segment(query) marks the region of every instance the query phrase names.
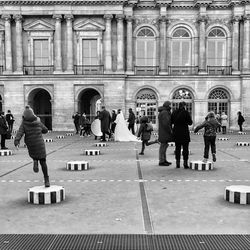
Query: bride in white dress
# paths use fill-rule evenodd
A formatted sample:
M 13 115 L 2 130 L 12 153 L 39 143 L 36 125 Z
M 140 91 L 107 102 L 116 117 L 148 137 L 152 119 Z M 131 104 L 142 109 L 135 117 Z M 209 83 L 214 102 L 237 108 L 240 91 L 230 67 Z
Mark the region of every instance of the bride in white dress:
M 125 120 L 122 111 L 119 112 L 121 113 L 118 113 L 115 121 L 116 125 L 115 129 L 114 136 L 115 141 L 134 141 L 139 142 L 140 140 L 134 135 L 129 131 Z

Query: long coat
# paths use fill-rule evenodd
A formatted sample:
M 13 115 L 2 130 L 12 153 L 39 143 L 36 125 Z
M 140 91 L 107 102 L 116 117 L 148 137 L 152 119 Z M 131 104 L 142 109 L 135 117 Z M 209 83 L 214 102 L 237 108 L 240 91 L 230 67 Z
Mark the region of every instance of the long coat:
M 158 109 L 161 110 L 158 116 L 159 125 L 158 134 L 159 135 L 158 138 L 159 142 L 164 143 L 166 143 L 172 141 L 172 133 L 171 116 L 171 112 L 167 108 L 163 106 Z
M 24 141 L 27 146 L 29 154 L 32 159 L 42 159 L 46 158 L 46 152 L 44 140 L 42 134 L 48 133 L 48 129 L 43 124 L 40 120 L 40 118 L 36 117 L 36 119 L 32 121 L 29 121 L 23 120 L 20 126 L 14 141 L 14 145 L 18 145 L 23 135 L 25 136 Z
M 192 123 L 193 123 L 190 115 L 189 112 L 184 109 L 176 109 L 172 114 L 172 124 L 174 125 L 173 128 L 173 138 L 174 142 L 181 143 L 185 143 L 190 142 L 190 136 L 189 129 L 188 125 L 192 125 Z
M 8 127 L 5 117 L 1 115 L 0 118 L 0 134 L 6 134 L 8 129 Z
M 109 132 L 110 127 L 111 119 L 110 113 L 106 110 L 104 110 L 100 112 L 99 118 L 101 121 L 101 131 L 104 133 Z

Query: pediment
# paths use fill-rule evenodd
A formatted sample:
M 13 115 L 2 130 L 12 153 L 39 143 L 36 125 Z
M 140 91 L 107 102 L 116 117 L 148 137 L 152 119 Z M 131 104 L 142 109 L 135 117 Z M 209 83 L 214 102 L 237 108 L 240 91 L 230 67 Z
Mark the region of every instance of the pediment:
M 25 25 L 24 26 L 24 30 L 31 31 L 54 31 L 55 29 L 54 25 L 46 21 L 42 20 L 36 20 L 36 21 L 29 23 Z
M 87 20 L 81 21 L 77 23 L 74 24 L 74 30 L 86 30 L 91 31 L 89 30 L 96 31 L 101 31 L 105 30 L 105 26 L 93 20 L 89 19 Z

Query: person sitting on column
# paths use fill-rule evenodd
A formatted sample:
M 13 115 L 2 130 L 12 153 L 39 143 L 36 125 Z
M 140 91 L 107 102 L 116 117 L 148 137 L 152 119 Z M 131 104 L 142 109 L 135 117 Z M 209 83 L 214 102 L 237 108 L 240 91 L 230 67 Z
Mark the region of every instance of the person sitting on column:
M 32 109 L 28 106 L 26 106 L 24 111 L 23 113 L 22 122 L 19 128 L 15 138 L 14 140 L 14 144 L 17 148 L 19 146 L 21 138 L 24 134 L 24 141 L 27 147 L 29 155 L 33 160 L 33 171 L 37 173 L 38 172 L 39 172 L 38 162 L 39 160 L 41 166 L 44 177 L 45 187 L 50 187 L 50 185 L 48 173 L 48 168 L 46 162 L 46 150 L 44 140 L 42 134 L 48 133 L 48 129 L 43 124 L 40 120 L 40 118 L 35 115 Z
M 7 121 L 10 133 L 12 133 L 13 129 L 13 125 L 15 120 L 14 121 L 14 117 L 12 113 L 11 114 L 11 110 L 8 110 L 6 116 L 6 121 Z
M 149 118 L 146 116 L 145 116 L 141 118 L 141 123 L 138 134 L 138 138 L 142 137 L 141 138 L 142 144 L 141 153 L 140 151 L 139 155 L 144 155 L 145 145 L 148 146 L 153 144 L 158 143 L 158 139 L 154 141 L 150 142 L 149 141 L 151 137 L 151 132 L 153 131 L 153 127 L 151 123 L 149 122 Z
M 216 146 L 215 141 L 216 143 L 216 131 L 218 126 L 220 126 L 220 123 L 215 119 L 215 115 L 214 112 L 210 111 L 206 117 L 204 122 L 196 127 L 194 131 L 194 133 L 197 133 L 200 129 L 204 128 L 205 129 L 204 134 L 204 145 L 205 143 L 204 152 L 204 157 L 203 161 L 205 164 L 208 160 L 209 156 L 209 149 L 211 146 L 212 158 L 214 163 L 216 160 Z
M 128 123 L 128 129 L 131 130 L 133 135 L 135 135 L 134 127 L 135 123 L 135 115 L 133 111 L 132 112 L 132 108 L 129 108 L 129 117 L 127 121 Z

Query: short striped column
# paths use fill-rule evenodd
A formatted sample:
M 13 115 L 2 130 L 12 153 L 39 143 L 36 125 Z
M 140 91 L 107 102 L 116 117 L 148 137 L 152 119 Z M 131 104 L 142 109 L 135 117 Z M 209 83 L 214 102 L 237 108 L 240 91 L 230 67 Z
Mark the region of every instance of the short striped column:
M 234 131 L 233 130 L 229 130 L 228 133 L 234 133 Z
M 52 133 L 52 130 L 48 130 L 48 133 Z
M 193 134 L 197 135 L 203 135 L 203 133 L 201 132 L 198 132 Z
M 168 145 L 170 147 L 174 147 L 175 146 L 175 142 L 169 142 Z
M 66 137 L 63 135 L 57 135 L 56 138 L 59 139 L 64 139 Z
M 95 143 L 95 146 L 98 147 L 106 147 L 107 145 L 107 143 L 103 143 L 99 142 L 101 143 Z
M 64 200 L 65 200 L 65 191 L 64 187 L 55 185 L 53 185 L 51 186 L 46 188 L 43 186 L 36 186 L 29 189 L 28 190 L 28 202 L 34 204 L 48 204 L 59 203 Z
M 13 135 L 11 135 L 11 139 L 15 139 L 15 136 Z
M 75 171 L 88 170 L 89 168 L 89 162 L 85 161 L 69 161 L 68 163 L 67 161 L 66 168 L 67 170 L 71 170 Z
M 239 131 L 238 134 L 241 135 L 246 135 L 248 133 Z
M 242 204 L 247 205 L 245 204 L 250 204 L 250 186 L 240 185 L 231 185 L 233 186 L 228 186 L 225 188 L 224 195 L 224 199 L 232 203 Z
M 237 142 L 236 145 L 239 146 L 250 146 L 250 143 L 248 142 Z
M 45 138 L 44 141 L 45 142 L 53 142 L 53 139 L 49 138 Z
M 158 137 L 158 133 L 157 132 L 153 132 L 152 135 L 156 137 Z
M 13 151 L 11 150 L 0 150 L 0 156 L 9 156 L 13 154 Z
M 100 150 L 91 149 L 89 150 L 85 150 L 85 154 L 88 155 L 100 155 Z
M 218 140 L 223 141 L 228 141 L 230 139 L 228 138 L 218 138 Z
M 66 136 L 73 136 L 75 134 L 73 133 L 66 133 Z
M 211 161 L 210 163 L 209 161 L 205 163 L 206 162 L 200 161 L 190 161 L 189 166 L 190 164 L 190 169 L 202 171 L 211 170 L 213 169 L 213 165 Z

